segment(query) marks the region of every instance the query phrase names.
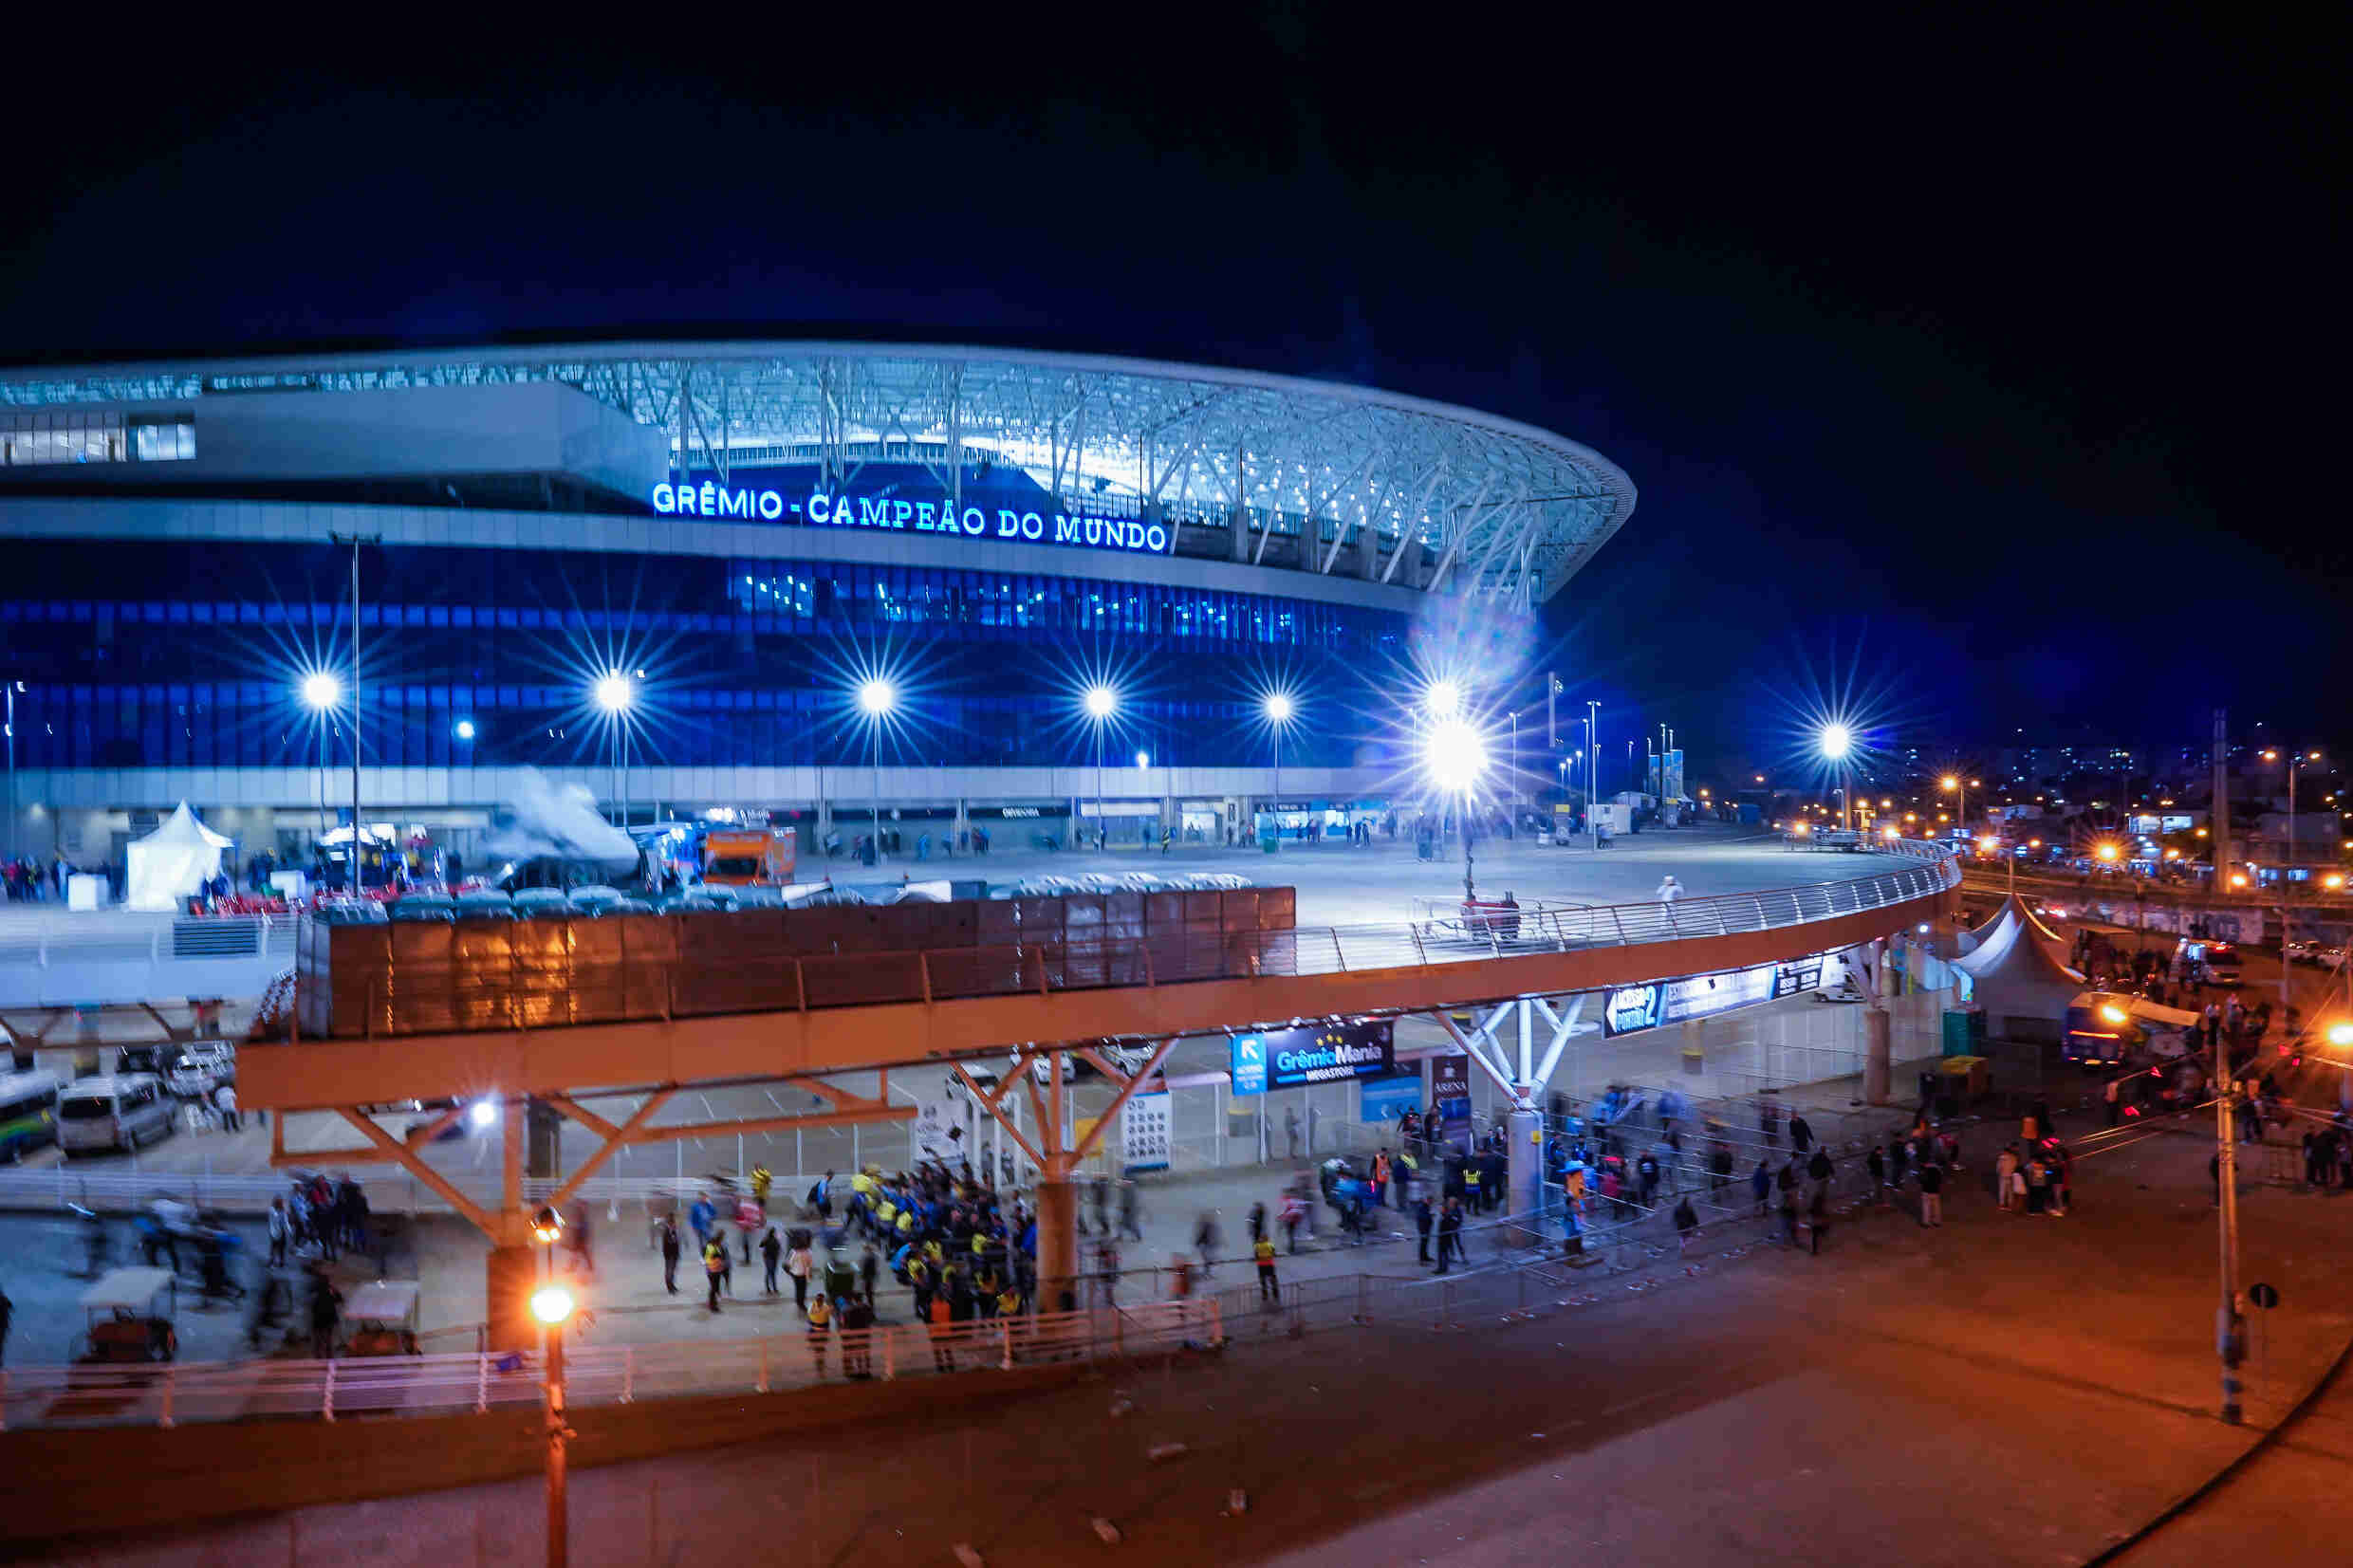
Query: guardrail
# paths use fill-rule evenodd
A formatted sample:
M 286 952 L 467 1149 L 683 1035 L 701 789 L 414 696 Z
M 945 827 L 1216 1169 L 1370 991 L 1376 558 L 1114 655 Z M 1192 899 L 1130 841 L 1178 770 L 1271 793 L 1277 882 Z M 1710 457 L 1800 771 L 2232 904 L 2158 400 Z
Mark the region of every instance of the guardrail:
M 608 1347 L 583 1341 L 593 1322 L 579 1325 L 564 1355 L 567 1404 L 573 1409 L 650 1399 L 769 1393 L 823 1384 L 1108 1359 L 1224 1341 L 1220 1301 L 1202 1297 L 1116 1308 L 978 1319 L 942 1328 L 917 1323 L 816 1334 L 798 1332 L 741 1340 L 700 1340 Z M 538 1406 L 544 1394 L 539 1356 L 488 1353 L 238 1362 L 10 1367 L 0 1370 L 0 1429 L 151 1426 L 266 1419 L 332 1421 L 343 1417 L 484 1413 L 495 1407 Z
M 364 986 L 361 1026 L 335 1029 L 336 1039 L 522 1030 L 564 1025 L 918 1002 L 1274 976 L 1292 977 L 1418 968 L 1554 951 L 1724 936 L 1785 929 L 1863 913 L 1941 895 L 1960 881 L 1950 852 L 1929 842 L 1885 841 L 1873 851 L 1912 863 L 1863 877 L 1759 891 L 1611 905 L 1524 908 L 1510 918 L 1486 917 L 1483 929 L 1456 920 L 1233 932 L 1181 932 L 1085 942 L 1058 939 L 1006 946 L 787 956 L 714 968 L 668 956 L 571 962 L 562 984 L 435 989 L 411 980 L 397 1021 L 373 977 Z
M 46 915 L 0 922 L 0 1006 L 67 1005 L 193 996 L 259 996 L 274 976 L 294 965 L 300 916 L 293 914 L 184 917 L 162 913 L 148 916 L 119 911 L 94 915 Z

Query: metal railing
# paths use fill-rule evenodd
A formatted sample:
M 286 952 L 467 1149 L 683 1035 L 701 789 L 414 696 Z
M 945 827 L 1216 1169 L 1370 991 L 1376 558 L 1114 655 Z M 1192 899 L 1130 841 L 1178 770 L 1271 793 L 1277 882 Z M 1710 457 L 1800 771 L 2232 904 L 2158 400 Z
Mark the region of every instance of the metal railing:
M 0 1006 L 65 1005 L 113 1001 L 147 1001 L 177 995 L 259 995 L 273 976 L 293 965 L 301 918 L 295 914 L 229 915 L 198 918 L 113 911 L 91 914 L 43 913 L 0 922 Z
M 520 958 L 510 987 L 474 973 L 439 990 L 414 977 L 404 984 L 401 1017 L 393 1020 L 372 977 L 365 986 L 361 1027 L 335 1026 L 337 1037 L 502 1031 L 581 1024 L 823 1008 L 1275 976 L 1294 977 L 1436 967 L 1506 957 L 1753 933 L 1885 910 L 1944 894 L 1960 879 L 1949 852 L 1935 844 L 1891 840 L 1875 850 L 1911 863 L 1859 878 L 1759 891 L 1615 905 L 1524 909 L 1510 924 L 1490 919 L 1482 932 L 1456 921 L 1228 932 L 1180 931 L 1126 938 L 782 957 L 724 963 L 684 961 L 674 953 L 569 962 L 561 975 L 528 973 Z
M 1221 1307 L 1214 1296 L 1089 1311 L 982 1319 L 943 1327 L 916 1323 L 815 1334 L 797 1332 L 750 1339 L 599 1346 L 575 1334 L 565 1354 L 567 1403 L 572 1407 L 629 1404 L 639 1400 L 776 1393 L 824 1384 L 1110 1359 L 1223 1342 Z M 351 1415 L 409 1416 L 485 1412 L 495 1407 L 537 1406 L 544 1396 L 538 1355 L 486 1353 L 378 1357 L 133 1365 L 12 1366 L 0 1370 L 0 1429 L 145 1426 L 266 1419 L 331 1421 Z

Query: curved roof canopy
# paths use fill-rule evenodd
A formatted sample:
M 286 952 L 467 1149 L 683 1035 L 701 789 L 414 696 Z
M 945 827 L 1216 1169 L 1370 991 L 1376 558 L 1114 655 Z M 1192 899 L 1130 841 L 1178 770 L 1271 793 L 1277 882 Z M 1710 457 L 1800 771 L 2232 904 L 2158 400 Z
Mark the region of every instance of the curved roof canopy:
M 925 462 L 945 477 L 980 461 L 1018 464 L 1053 493 L 1100 509 L 1151 509 L 1192 522 L 1230 522 L 1240 507 L 1253 561 L 1270 533 L 1314 539 L 1299 555 L 1320 572 L 1361 570 L 1362 529 L 1378 529 L 1382 546 L 1418 537 L 1432 553 L 1428 587 L 1531 604 L 1554 594 L 1632 514 L 1637 491 L 1623 471 L 1591 450 L 1542 430 L 1465 409 L 1340 383 L 1119 358 L 957 346 L 756 341 L 612 343 L 419 351 L 0 371 L 0 407 L 32 408 L 99 402 L 181 402 L 266 391 L 331 391 L 547 380 L 567 384 L 669 434 L 689 470 L 812 462 L 844 483 L 867 461 Z

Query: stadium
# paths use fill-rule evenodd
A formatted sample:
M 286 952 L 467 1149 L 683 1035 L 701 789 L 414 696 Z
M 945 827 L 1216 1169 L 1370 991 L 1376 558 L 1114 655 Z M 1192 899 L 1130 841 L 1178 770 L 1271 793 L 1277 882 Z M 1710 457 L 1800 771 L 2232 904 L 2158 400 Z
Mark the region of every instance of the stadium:
M 97 864 L 183 800 L 242 849 L 296 858 L 348 815 L 356 787 L 369 823 L 469 848 L 535 771 L 616 803 L 624 818 L 797 821 L 805 844 L 879 813 L 898 831 L 961 843 L 984 822 L 1024 843 L 1106 829 L 1112 841 L 1241 839 L 1269 812 L 1290 833 L 1327 832 L 1403 804 L 1398 718 L 1439 679 L 1494 694 L 1543 678 L 1527 665 L 1534 615 L 1628 519 L 1636 491 L 1618 467 L 1569 439 L 1489 415 L 1349 385 L 1169 363 L 975 347 L 749 341 L 610 343 L 0 371 L 0 617 L 10 706 L 10 852 Z

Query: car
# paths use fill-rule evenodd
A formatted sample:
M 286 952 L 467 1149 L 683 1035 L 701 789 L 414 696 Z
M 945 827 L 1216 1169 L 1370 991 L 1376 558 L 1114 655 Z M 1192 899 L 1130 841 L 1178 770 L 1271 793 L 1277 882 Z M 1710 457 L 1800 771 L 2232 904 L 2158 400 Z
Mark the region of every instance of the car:
M 172 1095 L 184 1099 L 208 1098 L 222 1081 L 214 1059 L 183 1053 L 173 1058 L 163 1071 L 164 1085 Z

